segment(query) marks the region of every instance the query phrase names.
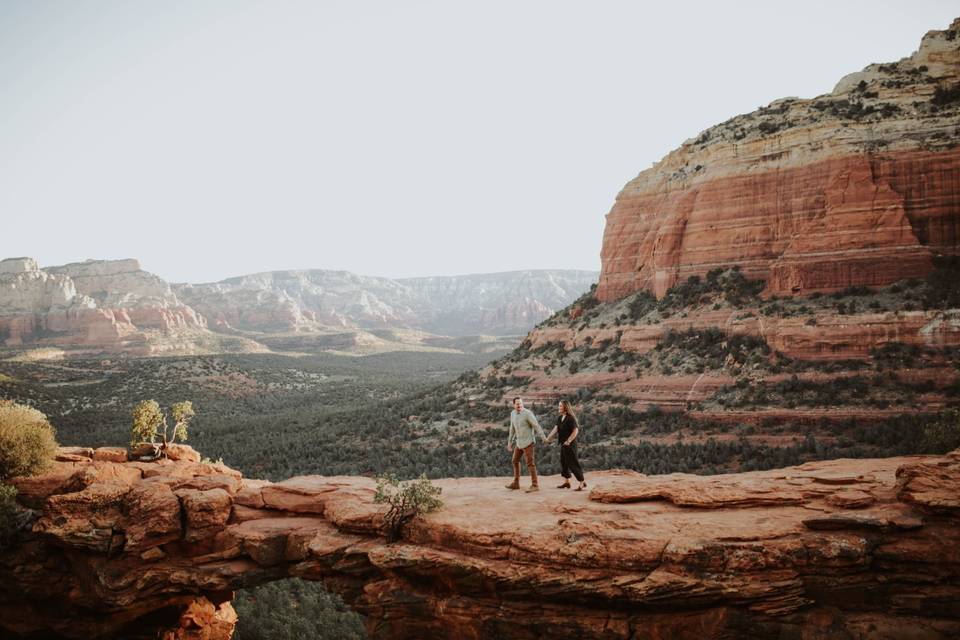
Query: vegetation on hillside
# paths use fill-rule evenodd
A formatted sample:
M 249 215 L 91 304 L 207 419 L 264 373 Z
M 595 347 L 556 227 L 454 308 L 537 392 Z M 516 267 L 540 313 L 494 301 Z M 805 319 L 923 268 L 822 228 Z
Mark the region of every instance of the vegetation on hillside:
M 942 454 L 960 448 L 960 411 L 950 410 L 945 412 L 935 421 L 925 427 L 922 434 L 921 449 L 924 453 Z

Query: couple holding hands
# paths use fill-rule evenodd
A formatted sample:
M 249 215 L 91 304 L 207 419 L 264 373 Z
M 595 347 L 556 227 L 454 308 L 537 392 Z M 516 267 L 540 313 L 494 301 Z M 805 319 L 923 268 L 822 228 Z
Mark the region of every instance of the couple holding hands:
M 506 488 L 516 490 L 520 488 L 520 459 L 524 458 L 531 475 L 531 486 L 525 490 L 529 493 L 539 490 L 538 478 L 534 453 L 535 433 L 547 444 L 556 434 L 561 445 L 560 451 L 561 471 L 564 481 L 558 488 L 571 488 L 570 481 L 571 471 L 579 483 L 577 492 L 587 487 L 577 455 L 576 440 L 579 433 L 579 426 L 576 418 L 566 400 L 560 400 L 558 408 L 559 414 L 554 427 L 549 435 L 545 435 L 533 412 L 525 408 L 520 397 L 513 398 L 514 409 L 510 415 L 507 450 L 512 452 L 514 479 Z

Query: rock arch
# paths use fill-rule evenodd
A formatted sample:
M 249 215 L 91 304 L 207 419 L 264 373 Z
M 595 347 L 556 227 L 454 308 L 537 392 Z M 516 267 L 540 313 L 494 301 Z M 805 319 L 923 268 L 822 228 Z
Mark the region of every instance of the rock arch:
M 960 450 L 948 455 L 814 462 L 786 469 L 716 476 L 647 476 L 623 470 L 594 473 L 591 494 L 560 491 L 506 492 L 498 478 L 440 480 L 446 507 L 411 524 L 400 543 L 388 545 L 378 533 L 381 509 L 372 502 L 373 482 L 369 478 L 304 476 L 277 483 L 246 479 L 225 465 L 201 463 L 192 448 L 175 449 L 177 460 L 126 463 L 123 449 L 62 449 L 56 467 L 44 476 L 16 479 L 21 501 L 39 512 L 31 530 L 0 554 L 0 628 L 22 634 L 56 633 L 68 638 L 155 636 L 164 629 L 167 638 L 227 638 L 236 620 L 229 603 L 233 590 L 290 576 L 322 581 L 365 617 L 372 638 L 487 638 L 764 637 L 803 632 L 813 637 L 857 637 L 870 633 L 893 635 L 908 627 L 919 637 L 956 637 L 960 626 Z

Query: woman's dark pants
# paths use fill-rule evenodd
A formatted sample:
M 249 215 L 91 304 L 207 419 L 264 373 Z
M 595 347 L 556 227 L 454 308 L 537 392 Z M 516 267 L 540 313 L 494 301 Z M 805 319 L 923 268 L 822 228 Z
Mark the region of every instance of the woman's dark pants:
M 574 443 L 569 446 L 561 445 L 561 453 L 560 457 L 561 461 L 561 474 L 564 478 L 569 479 L 572 473 L 579 482 L 584 482 L 584 477 L 583 472 L 577 456 L 576 444 Z

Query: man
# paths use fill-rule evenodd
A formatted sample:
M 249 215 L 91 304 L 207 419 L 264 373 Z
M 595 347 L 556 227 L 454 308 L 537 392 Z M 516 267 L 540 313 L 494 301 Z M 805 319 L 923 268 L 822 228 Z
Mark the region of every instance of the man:
M 525 492 L 533 492 L 539 490 L 537 473 L 534 454 L 535 434 L 539 435 L 541 440 L 545 440 L 545 434 L 533 413 L 528 409 L 524 409 L 522 399 L 517 397 L 513 399 L 514 409 L 510 414 L 510 426 L 508 436 L 507 450 L 512 452 L 512 461 L 514 472 L 514 481 L 505 487 L 514 491 L 520 488 L 520 460 L 523 456 L 531 475 L 531 485 Z

